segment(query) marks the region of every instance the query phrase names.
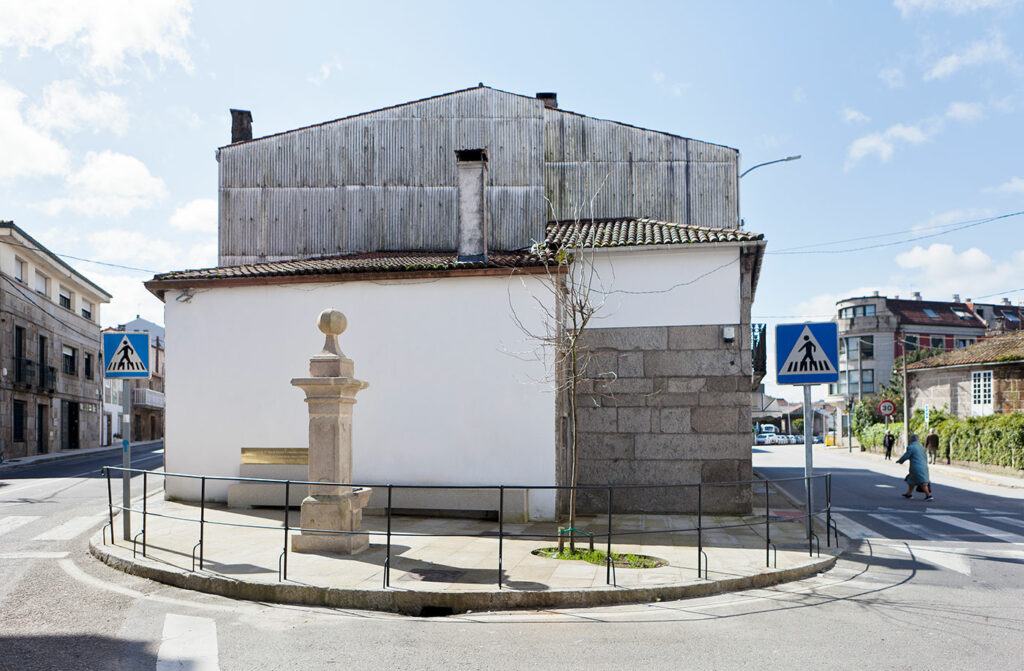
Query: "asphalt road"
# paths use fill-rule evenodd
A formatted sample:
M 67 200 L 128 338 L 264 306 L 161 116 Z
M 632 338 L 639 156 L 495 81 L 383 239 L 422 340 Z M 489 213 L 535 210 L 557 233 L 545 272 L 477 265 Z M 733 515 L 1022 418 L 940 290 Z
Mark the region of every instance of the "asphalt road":
M 966 482 L 938 482 L 934 504 L 900 499 L 902 468 L 830 451 L 816 454 L 819 467 L 835 473 L 834 505 L 844 531 L 858 537 L 834 570 L 807 580 L 766 589 L 682 601 L 588 609 L 467 614 L 442 618 L 411 618 L 385 614 L 241 602 L 166 587 L 115 571 L 87 556 L 87 538 L 104 523 L 106 485 L 98 475 L 98 458 L 0 473 L 0 669 L 225 669 L 401 668 L 406 669 L 722 668 L 925 669 L 1019 669 L 1024 667 L 1024 491 L 999 489 Z M 759 469 L 774 475 L 801 474 L 802 448 L 779 445 L 754 454 Z M 154 452 L 148 465 L 159 465 L 160 452 Z

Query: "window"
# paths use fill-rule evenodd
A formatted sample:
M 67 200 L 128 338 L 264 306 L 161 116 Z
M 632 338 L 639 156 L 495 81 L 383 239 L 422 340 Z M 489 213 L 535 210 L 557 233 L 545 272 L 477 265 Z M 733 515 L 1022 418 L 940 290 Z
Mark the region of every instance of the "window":
M 112 402 L 111 397 L 111 384 L 109 380 L 104 380 L 103 386 L 104 390 L 104 403 L 110 404 Z
M 84 356 L 84 370 L 85 378 L 91 380 L 93 379 L 92 362 L 92 354 L 87 352 Z
M 81 313 L 83 317 L 87 319 L 92 320 L 93 305 L 91 302 L 83 300 L 81 303 Z
M 24 261 L 16 257 L 15 262 L 15 279 L 20 282 L 24 283 L 25 281 L 26 265 Z
M 874 336 L 855 336 L 846 338 L 840 339 L 840 356 L 847 358 L 851 361 L 856 361 L 861 356 L 865 359 L 873 359 L 874 353 Z
M 935 349 L 945 349 L 945 337 L 939 336 L 931 336 L 930 341 L 930 348 Z
M 955 348 L 959 349 L 967 347 L 975 343 L 977 341 L 973 338 L 961 338 L 955 340 Z
M 992 399 L 992 371 L 978 371 L 972 373 L 972 414 L 976 416 L 991 415 L 993 410 Z
M 62 285 L 59 289 L 59 302 L 60 306 L 71 311 L 72 307 L 72 295 L 70 291 L 64 287 Z
M 863 311 L 864 316 L 874 316 L 876 313 L 876 305 L 870 304 L 863 306 L 864 312 Z
M 1015 323 L 1021 321 L 1013 312 L 1003 311 L 1002 314 L 1008 321 Z
M 64 374 L 73 376 L 77 375 L 77 352 L 75 349 L 68 346 L 63 346 L 62 351 L 62 360 L 63 372 Z
M 862 371 L 861 372 L 861 383 L 863 386 L 863 393 L 874 393 L 874 369 L 867 369 Z
M 919 340 L 917 335 L 905 335 L 904 338 L 904 346 L 907 351 L 916 351 L 919 347 Z
M 37 271 L 35 274 L 35 291 L 44 296 L 48 296 L 48 286 L 49 278 Z
M 26 405 L 24 401 L 13 400 L 12 442 L 25 442 L 25 409 Z
M 939 317 L 938 315 L 933 309 L 929 308 L 924 308 L 923 311 L 928 317 L 934 319 L 938 319 Z
M 971 318 L 970 314 L 966 311 L 962 309 L 956 308 L 951 308 L 952 312 L 961 320 L 970 320 Z

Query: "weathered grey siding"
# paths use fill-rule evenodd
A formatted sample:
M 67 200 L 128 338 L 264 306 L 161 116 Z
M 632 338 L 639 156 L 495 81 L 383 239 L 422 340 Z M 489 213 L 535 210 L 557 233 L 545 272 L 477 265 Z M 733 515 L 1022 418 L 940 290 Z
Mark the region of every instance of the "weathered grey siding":
M 738 153 L 732 149 L 547 108 L 537 99 L 481 87 L 363 114 L 220 149 L 220 261 L 221 265 L 365 251 L 398 250 L 455 250 L 457 245 L 455 149 L 488 149 L 487 198 L 490 249 L 519 249 L 542 237 L 547 219 L 575 217 L 574 204 L 592 196 L 604 181 L 592 215 L 599 217 L 645 216 L 684 223 L 729 227 L 737 226 L 736 172 Z

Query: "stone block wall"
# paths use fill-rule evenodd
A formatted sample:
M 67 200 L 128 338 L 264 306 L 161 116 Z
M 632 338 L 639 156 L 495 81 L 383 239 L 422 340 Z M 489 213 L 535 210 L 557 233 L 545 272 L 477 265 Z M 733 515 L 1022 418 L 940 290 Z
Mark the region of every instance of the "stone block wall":
M 730 343 L 723 340 L 722 325 L 589 329 L 582 343 L 590 354 L 586 378 L 581 387 L 578 419 L 580 484 L 627 484 L 654 485 L 704 483 L 702 506 L 706 512 L 749 512 L 751 505 L 750 485 L 717 485 L 713 483 L 751 480 L 751 400 L 749 324 L 735 325 L 737 339 Z M 697 487 L 653 487 L 615 491 L 614 509 L 619 512 L 687 512 L 697 510 Z M 580 512 L 603 512 L 607 510 L 606 491 L 580 493 Z
M 1024 362 L 1018 364 L 993 367 L 994 403 L 994 412 L 1001 413 L 1024 412 Z

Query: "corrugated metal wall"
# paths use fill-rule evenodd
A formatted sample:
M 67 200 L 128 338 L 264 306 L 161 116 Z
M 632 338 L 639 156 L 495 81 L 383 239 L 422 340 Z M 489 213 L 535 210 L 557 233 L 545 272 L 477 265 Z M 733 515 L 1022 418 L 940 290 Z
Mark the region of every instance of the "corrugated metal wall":
M 517 249 L 540 237 L 548 218 L 573 218 L 576 204 L 590 198 L 604 182 L 595 202 L 594 217 L 647 216 L 672 221 L 731 227 L 737 226 L 736 150 L 546 108 L 540 100 L 486 88 L 476 88 L 224 148 L 220 151 L 220 261 L 221 265 L 362 251 L 457 249 L 455 149 L 487 148 L 489 156 L 487 197 L 490 226 L 488 244 L 491 249 Z

